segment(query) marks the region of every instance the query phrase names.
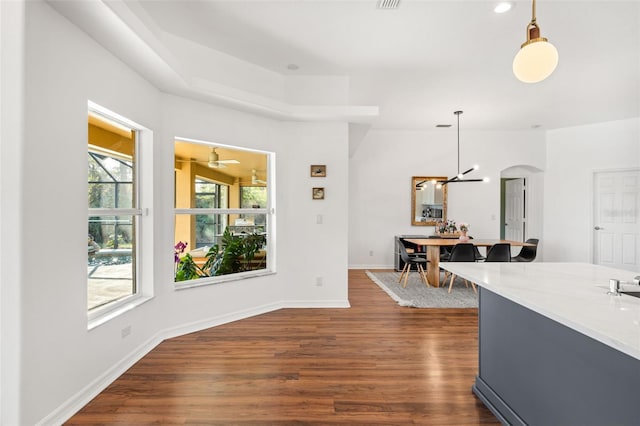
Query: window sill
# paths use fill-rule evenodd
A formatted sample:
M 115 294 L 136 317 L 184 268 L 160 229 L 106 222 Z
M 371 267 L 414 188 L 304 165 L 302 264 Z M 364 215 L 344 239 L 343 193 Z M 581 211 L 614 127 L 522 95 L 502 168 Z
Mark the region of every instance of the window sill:
M 211 285 L 257 277 L 271 275 L 275 274 L 275 272 L 268 269 L 262 269 L 264 270 L 251 271 L 206 278 L 194 279 L 196 280 L 183 281 L 174 283 L 175 290 L 180 290 Z
M 95 313 L 89 318 L 88 325 L 88 330 L 91 330 L 141 305 L 152 299 L 152 296 L 141 296 L 110 309 L 106 309 L 102 312 L 99 311 Z

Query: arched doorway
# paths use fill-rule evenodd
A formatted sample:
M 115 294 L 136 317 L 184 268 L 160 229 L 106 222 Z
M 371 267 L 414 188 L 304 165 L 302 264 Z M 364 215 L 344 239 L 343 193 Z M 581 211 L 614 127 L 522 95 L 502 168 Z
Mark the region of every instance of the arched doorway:
M 500 238 L 523 241 L 529 238 L 541 238 L 543 226 L 543 198 L 544 180 L 542 170 L 536 167 L 527 165 L 517 165 L 501 170 L 500 223 Z

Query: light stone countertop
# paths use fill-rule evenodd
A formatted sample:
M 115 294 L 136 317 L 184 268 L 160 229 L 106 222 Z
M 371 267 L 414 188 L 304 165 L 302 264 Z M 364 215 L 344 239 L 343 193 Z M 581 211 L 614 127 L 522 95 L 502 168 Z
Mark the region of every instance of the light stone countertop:
M 640 360 L 640 298 L 626 295 L 618 296 L 608 295 L 609 279 L 617 279 L 621 281 L 631 281 L 640 273 L 583 263 L 546 263 L 542 262 L 522 263 L 467 263 L 441 262 L 440 267 L 510 300 L 635 358 Z M 640 291 L 639 286 L 621 284 L 621 290 Z

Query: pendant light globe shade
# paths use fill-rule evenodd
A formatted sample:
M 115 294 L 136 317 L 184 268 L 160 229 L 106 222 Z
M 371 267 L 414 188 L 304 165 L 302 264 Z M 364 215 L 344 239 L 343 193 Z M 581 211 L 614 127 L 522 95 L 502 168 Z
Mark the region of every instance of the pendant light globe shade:
M 513 71 L 516 77 L 521 81 L 527 83 L 536 83 L 545 79 L 551 75 L 557 66 L 558 62 L 558 52 L 556 48 L 544 38 L 540 38 L 536 40 L 531 40 L 523 45 L 520 50 L 516 55 L 513 62 Z

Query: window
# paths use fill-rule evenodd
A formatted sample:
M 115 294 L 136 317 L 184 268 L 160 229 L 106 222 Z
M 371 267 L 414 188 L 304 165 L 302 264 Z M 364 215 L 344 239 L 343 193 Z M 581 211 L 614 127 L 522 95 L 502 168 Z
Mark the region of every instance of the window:
M 138 279 L 140 268 L 140 237 L 142 210 L 140 206 L 139 145 L 141 130 L 134 127 L 132 123 L 90 102 L 88 117 L 88 244 L 87 271 L 88 275 L 87 300 L 90 323 L 141 295 L 141 290 Z
M 258 209 L 262 207 L 266 207 L 267 199 L 267 188 L 260 186 L 240 186 L 240 206 L 244 209 Z M 265 216 L 261 214 L 244 214 L 239 216 L 245 220 L 256 225 L 265 225 Z
M 175 141 L 175 246 L 174 267 L 177 286 L 191 286 L 195 282 L 205 284 L 229 280 L 231 276 L 263 274 L 272 270 L 268 253 L 272 236 L 269 231 L 271 207 L 269 193 L 273 186 L 267 176 L 268 163 L 273 160 L 273 154 L 185 139 Z
M 196 178 L 195 183 L 195 208 L 227 208 L 228 192 L 228 186 L 212 182 L 204 179 Z M 222 234 L 227 225 L 227 215 L 212 214 L 210 215 L 196 215 L 196 233 L 195 238 L 196 244 L 196 248 L 215 245 L 218 241 L 217 236 Z

